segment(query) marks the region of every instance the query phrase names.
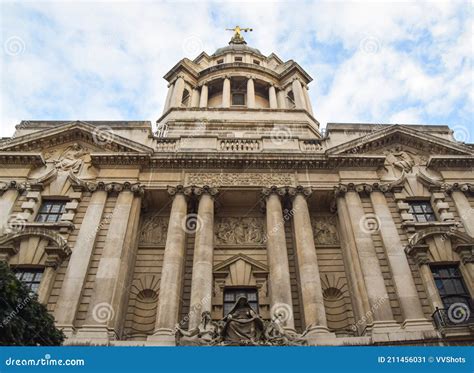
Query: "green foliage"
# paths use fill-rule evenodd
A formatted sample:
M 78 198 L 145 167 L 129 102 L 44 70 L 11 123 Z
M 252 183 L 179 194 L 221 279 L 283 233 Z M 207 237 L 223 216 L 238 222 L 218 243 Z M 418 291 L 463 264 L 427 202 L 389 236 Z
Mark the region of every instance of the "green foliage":
M 45 306 L 39 303 L 35 294 L 30 294 L 29 290 L 23 283 L 19 281 L 6 263 L 0 261 L 0 345 L 19 346 L 50 346 L 61 345 L 64 340 L 64 334 L 54 326 L 54 319 L 47 311 Z

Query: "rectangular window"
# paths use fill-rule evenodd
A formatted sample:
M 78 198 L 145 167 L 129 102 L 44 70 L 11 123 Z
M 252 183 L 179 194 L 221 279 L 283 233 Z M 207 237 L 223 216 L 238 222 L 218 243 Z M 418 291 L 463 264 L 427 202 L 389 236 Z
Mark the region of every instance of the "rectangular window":
M 441 299 L 446 310 L 448 310 L 450 306 L 456 303 L 465 303 L 472 311 L 471 302 L 472 302 L 471 297 L 463 280 L 462 275 L 457 265 L 445 265 L 441 266 L 432 266 L 431 269 Z
M 42 269 L 14 269 L 14 272 L 18 280 L 19 280 L 29 288 L 31 292 L 37 294 L 38 290 L 41 280 L 43 271 Z
M 429 222 L 436 221 L 436 217 L 433 210 L 430 201 L 414 201 L 409 203 L 410 207 L 409 212 L 413 215 L 416 222 Z
M 241 106 L 245 105 L 245 95 L 242 93 L 236 93 L 232 94 L 232 105 L 237 106 Z
M 257 65 L 260 65 L 260 61 L 256 60 L 253 60 L 253 63 Z
M 51 201 L 43 201 L 36 219 L 37 222 L 57 222 L 61 219 L 62 215 L 65 211 L 65 206 L 68 201 L 55 201 L 49 200 Z
M 226 288 L 224 291 L 224 303 L 223 301 L 224 309 L 224 316 L 226 316 L 232 309 L 237 300 L 241 297 L 246 297 L 249 304 L 253 309 L 254 311 L 258 313 L 258 294 L 256 288 Z
M 218 61 L 217 59 L 217 64 L 223 64 L 224 60 L 223 59 L 219 59 Z
M 241 57 L 235 57 L 235 62 L 242 62 L 243 60 L 243 58 Z

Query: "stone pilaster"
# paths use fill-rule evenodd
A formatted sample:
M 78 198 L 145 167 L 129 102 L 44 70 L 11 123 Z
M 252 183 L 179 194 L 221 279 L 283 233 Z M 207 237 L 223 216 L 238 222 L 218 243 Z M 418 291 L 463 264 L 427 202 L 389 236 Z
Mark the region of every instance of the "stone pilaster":
M 184 264 L 186 236 L 186 231 L 183 227 L 183 222 L 186 222 L 187 208 L 187 198 L 192 192 L 192 188 L 188 187 L 179 186 L 175 187 L 168 187 L 168 192 L 173 198 L 167 234 L 160 285 L 159 300 L 157 310 L 155 330 L 155 334 L 147 339 L 159 342 L 164 345 L 174 345 L 175 340 L 174 335 L 174 329 L 179 320 L 179 304 L 183 283 Z
M 247 108 L 255 108 L 255 94 L 254 81 L 252 77 L 250 76 L 249 75 L 247 82 Z
M 19 195 L 19 191 L 23 191 L 23 186 L 14 181 L 9 182 L 0 182 L 0 234 L 7 233 L 8 227 L 8 222 L 10 218 L 13 207 Z
M 308 87 L 305 85 L 302 89 L 306 104 L 306 107 L 308 111 L 312 116 L 313 114 L 314 116 L 312 107 L 311 102 L 308 91 Z
M 294 322 L 292 298 L 288 256 L 286 244 L 285 225 L 280 197 L 286 194 L 286 190 L 282 188 L 273 187 L 262 190 L 266 203 L 267 246 L 267 251 L 269 267 L 269 281 L 268 285 L 269 289 L 272 317 L 276 314 L 283 314 L 282 324 L 284 328 L 294 330 Z
M 461 190 L 454 189 L 451 195 L 457 209 L 465 230 L 467 234 L 474 238 L 474 210 L 471 206 L 464 192 Z
M 168 86 L 168 90 L 167 95 L 165 101 L 164 109 L 163 112 L 166 112 L 170 107 L 173 95 L 174 84 L 169 84 Z
M 298 79 L 294 79 L 292 83 L 292 88 L 295 100 L 295 103 L 296 109 L 306 109 L 305 99 L 304 96 L 303 89 L 301 83 Z
M 277 92 L 277 96 L 278 108 L 281 109 L 286 109 L 286 95 L 284 90 L 279 89 Z
M 394 319 L 387 291 L 377 255 L 375 249 L 370 231 L 365 228 L 366 222 L 369 217 L 365 214 L 358 191 L 354 190 L 349 190 L 345 195 L 346 200 L 358 254 L 364 279 L 370 306 L 370 312 L 374 320 L 373 327 L 373 331 L 379 330 L 384 332 L 399 328 Z
M 196 87 L 195 86 L 192 90 L 191 97 L 191 107 L 195 108 L 199 107 L 200 97 L 199 89 Z
M 181 104 L 185 86 L 185 82 L 183 77 L 179 76 L 176 80 L 174 84 L 173 94 L 171 102 L 171 107 L 181 107 Z
M 305 325 L 308 329 L 308 334 L 321 333 L 328 333 L 326 316 L 322 289 L 314 238 L 308 206 L 306 199 L 312 194 L 309 188 L 296 187 L 298 188 L 288 188 L 288 192 L 293 198 L 293 216 L 295 237 L 296 251 L 301 289 Z
M 374 190 L 370 195 L 375 214 L 380 222 L 379 228 L 389 264 L 391 270 L 393 282 L 396 290 L 404 320 L 403 327 L 409 329 L 433 329 L 432 324 L 425 318 L 411 271 L 406 255 L 402 249 L 403 246 L 384 194 L 380 191 Z
M 200 198 L 199 203 L 197 219 L 195 223 L 196 231 L 193 265 L 191 293 L 189 324 L 189 329 L 194 328 L 200 324 L 202 312 L 208 311 L 211 312 L 212 301 L 213 271 L 213 260 L 214 222 L 214 197 L 218 194 L 216 189 L 205 186 L 201 188 L 194 188 L 194 193 Z M 184 222 L 185 226 L 188 222 Z

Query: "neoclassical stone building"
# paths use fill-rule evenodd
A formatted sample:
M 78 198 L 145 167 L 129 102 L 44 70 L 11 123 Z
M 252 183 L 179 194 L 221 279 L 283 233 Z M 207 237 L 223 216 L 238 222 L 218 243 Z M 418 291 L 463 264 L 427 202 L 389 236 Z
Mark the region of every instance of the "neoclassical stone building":
M 165 76 L 169 88 L 164 111 L 153 133 L 150 121 L 22 121 L 13 136 L 0 142 L 0 255 L 50 310 L 72 344 L 151 345 L 196 344 L 225 344 L 239 334 L 243 344 L 304 344 L 327 345 L 415 344 L 473 344 L 472 295 L 474 291 L 474 145 L 457 142 L 448 126 L 331 123 L 321 132 L 307 92 L 312 78 L 294 61 L 283 61 L 275 54 L 265 56 L 245 43 L 238 28 L 229 45 L 210 55 L 203 52 L 195 60 L 182 59 Z M 239 330 L 239 318 L 252 327 Z

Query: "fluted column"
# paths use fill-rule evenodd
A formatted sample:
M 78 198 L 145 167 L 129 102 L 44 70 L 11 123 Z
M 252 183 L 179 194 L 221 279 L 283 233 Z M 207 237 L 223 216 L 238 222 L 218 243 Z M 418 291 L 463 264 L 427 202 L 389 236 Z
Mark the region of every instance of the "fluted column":
M 231 91 L 231 84 L 230 77 L 226 76 L 224 79 L 223 83 L 222 100 L 222 107 L 224 108 L 228 108 L 230 107 Z
M 108 230 L 95 278 L 94 286 L 84 327 L 78 333 L 79 338 L 95 335 L 113 339 L 120 335 L 124 313 L 124 301 L 128 291 L 128 281 L 131 273 L 130 269 L 135 257 L 135 241 L 140 212 L 141 198 L 144 189 L 138 184 L 130 188 L 120 187 L 116 190 L 119 194 L 110 221 L 110 229 Z
M 471 206 L 466 196 L 463 191 L 458 190 L 454 190 L 452 193 L 452 198 L 458 211 L 460 217 L 467 234 L 474 238 L 474 210 Z
M 191 193 L 191 188 L 184 188 L 182 185 L 177 187 L 169 187 L 168 192 L 173 198 L 167 234 L 160 285 L 159 298 L 154 335 L 147 339 L 153 340 L 157 339 L 170 344 L 174 344 L 174 329 L 179 317 L 179 304 L 183 283 L 183 279 L 185 256 L 186 230 L 182 228 L 186 225 L 187 203 L 187 198 Z
M 288 256 L 286 244 L 285 225 L 280 197 L 286 193 L 284 190 L 274 187 L 264 189 L 263 192 L 266 202 L 267 247 L 267 252 L 269 267 L 269 288 L 271 308 L 271 313 L 284 314 L 283 327 L 287 329 L 294 330 L 294 322 L 292 298 Z M 276 316 L 272 314 L 272 317 Z
M 293 203 L 293 214 L 295 237 L 296 251 L 301 289 L 305 326 L 310 327 L 309 334 L 319 332 L 328 333 L 326 316 L 324 304 L 322 288 L 314 239 L 310 216 L 306 198 L 311 195 L 311 191 L 307 188 L 298 187 L 289 189 L 290 194 L 294 196 Z
M 295 105 L 296 109 L 306 109 L 305 100 L 301 83 L 298 79 L 294 79 L 292 83 L 292 88 L 295 100 Z
M 277 109 L 278 107 L 276 92 L 274 84 L 269 87 L 269 100 L 270 108 L 273 109 Z
M 208 104 L 208 88 L 207 84 L 203 84 L 201 88 L 200 100 L 199 107 L 202 108 L 207 108 Z
M 284 90 L 279 89 L 277 92 L 277 96 L 278 106 L 279 109 L 286 109 L 286 95 Z
M 183 78 L 184 77 L 179 76 L 174 84 L 173 95 L 171 102 L 171 107 L 181 107 L 182 99 L 184 91 L 185 86 L 185 82 Z
M 79 231 L 68 265 L 63 281 L 54 312 L 57 325 L 66 330 L 66 333 L 71 333 L 74 328 L 74 322 L 80 303 L 82 291 L 85 284 L 95 242 L 102 223 L 107 221 L 111 218 L 103 215 L 108 193 L 104 190 L 96 190 L 92 194 Z
M 380 221 L 380 231 L 389 264 L 404 320 L 403 326 L 406 328 L 427 329 L 432 329 L 432 324 L 425 318 L 422 307 L 416 287 L 406 255 L 402 249 L 403 245 L 400 238 L 385 197 L 381 191 L 376 190 L 369 194 L 374 209 L 375 215 Z
M 339 224 L 341 231 L 341 244 L 343 251 L 345 264 L 347 268 L 346 272 L 349 274 L 349 284 L 353 301 L 355 306 L 355 315 L 357 319 L 357 324 L 352 328 L 355 330 L 363 331 L 367 325 L 371 325 L 373 321 L 369 303 L 363 275 L 351 224 L 351 219 L 345 198 L 345 193 L 347 190 L 343 187 L 339 187 L 336 192 L 336 200 Z
M 189 321 L 189 330 L 199 325 L 201 318 L 201 314 L 206 311 L 211 312 L 211 305 L 213 281 L 213 260 L 214 220 L 214 198 L 217 193 L 216 189 L 205 186 L 202 188 L 194 188 L 194 193 L 200 197 L 197 218 L 192 277 L 191 294 Z
M 191 98 L 191 107 L 195 108 L 198 107 L 199 107 L 200 97 L 199 91 L 197 87 L 195 87 L 192 89 Z
M 255 108 L 255 94 L 254 81 L 252 77 L 248 77 L 247 84 L 247 108 Z
M 170 108 L 171 102 L 173 95 L 174 84 L 169 84 L 168 86 L 168 90 L 166 98 L 163 112 L 165 112 Z
M 313 114 L 314 116 L 312 107 L 311 102 L 308 91 L 308 87 L 306 86 L 304 86 L 303 89 L 303 94 L 305 99 L 306 107 L 308 111 L 312 116 Z
M 346 199 L 359 258 L 371 309 L 370 310 L 374 320 L 374 328 L 395 328 L 397 325 L 394 319 L 384 279 L 381 271 L 380 264 L 375 249 L 371 233 L 363 228 L 366 221 L 370 217 L 365 214 L 360 197 L 357 191 L 350 190 L 346 194 Z

